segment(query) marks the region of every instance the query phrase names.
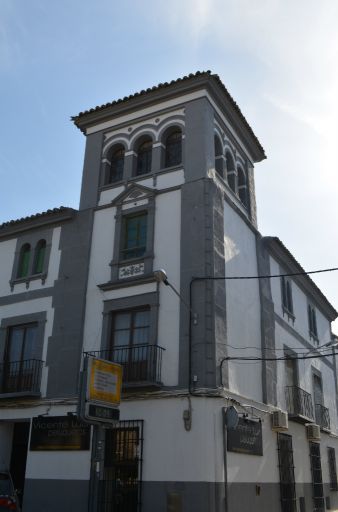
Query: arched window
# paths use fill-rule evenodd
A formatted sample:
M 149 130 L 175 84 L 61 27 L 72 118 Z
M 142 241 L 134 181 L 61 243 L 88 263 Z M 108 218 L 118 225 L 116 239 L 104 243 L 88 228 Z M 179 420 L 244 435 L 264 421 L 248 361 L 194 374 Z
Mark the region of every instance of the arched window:
M 137 156 L 137 160 L 136 175 L 142 175 L 151 172 L 152 152 L 152 141 L 149 137 L 138 147 Z
M 245 173 L 241 167 L 237 167 L 238 183 L 238 192 L 239 198 L 242 203 L 246 208 L 247 206 L 248 201 L 247 194 L 247 190 L 246 177 Z
M 122 180 L 123 176 L 124 164 L 124 160 L 125 152 L 123 146 L 113 148 L 111 156 L 111 163 L 109 172 L 109 176 L 108 183 L 113 183 Z
M 42 239 L 37 244 L 35 250 L 34 259 L 33 274 L 39 274 L 43 272 L 44 266 L 44 262 L 46 250 L 46 241 Z
M 224 177 L 223 174 L 223 154 L 222 145 L 220 140 L 218 136 L 215 135 L 214 138 L 215 158 L 215 169 L 219 176 Z
M 170 167 L 181 164 L 182 159 L 182 134 L 180 130 L 175 130 L 168 135 L 165 141 L 165 167 Z
M 23 278 L 27 276 L 28 276 L 31 248 L 30 243 L 29 245 L 28 243 L 23 245 L 20 251 L 18 269 L 17 274 L 17 278 Z
M 226 164 L 227 180 L 229 185 L 232 190 L 236 193 L 237 183 L 236 184 L 237 178 L 234 162 L 232 157 L 230 153 L 228 151 L 226 154 Z

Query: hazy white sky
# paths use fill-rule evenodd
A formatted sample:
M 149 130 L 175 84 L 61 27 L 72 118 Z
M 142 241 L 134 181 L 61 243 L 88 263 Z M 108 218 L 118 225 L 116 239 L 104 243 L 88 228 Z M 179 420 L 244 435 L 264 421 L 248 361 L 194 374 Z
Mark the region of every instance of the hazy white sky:
M 338 266 L 338 240 L 337 236 L 338 204 L 337 154 L 338 136 L 338 1 L 332 0 L 174 0 L 167 2 L 160 0 L 60 0 L 53 2 L 41 0 L 0 0 L 0 165 L 1 191 L 0 223 L 58 206 L 78 206 L 85 137 L 69 122 L 69 117 L 81 111 L 164 81 L 168 81 L 198 70 L 210 69 L 218 74 L 240 107 L 266 151 L 267 160 L 256 166 L 256 185 L 259 227 L 263 235 L 278 236 L 306 270 Z M 338 308 L 338 272 L 314 278 L 334 306 Z

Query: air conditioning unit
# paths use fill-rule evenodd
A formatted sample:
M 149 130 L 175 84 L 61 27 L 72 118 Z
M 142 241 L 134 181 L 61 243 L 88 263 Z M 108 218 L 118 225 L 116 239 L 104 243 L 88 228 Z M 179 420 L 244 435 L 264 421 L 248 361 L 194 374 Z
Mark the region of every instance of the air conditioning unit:
M 279 410 L 277 410 L 272 412 L 272 430 L 277 431 L 284 431 L 288 430 L 288 416 L 286 412 Z
M 309 424 L 305 424 L 306 429 L 307 439 L 311 441 L 319 441 L 321 436 L 320 435 L 320 426 L 315 424 L 307 423 Z

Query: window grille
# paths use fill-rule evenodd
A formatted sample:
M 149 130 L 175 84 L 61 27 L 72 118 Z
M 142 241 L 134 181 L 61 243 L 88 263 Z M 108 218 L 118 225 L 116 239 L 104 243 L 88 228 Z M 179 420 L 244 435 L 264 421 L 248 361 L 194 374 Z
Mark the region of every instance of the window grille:
M 323 489 L 322 473 L 320 451 L 320 444 L 313 442 L 309 442 L 310 450 L 310 458 L 312 478 L 313 500 L 313 506 L 314 504 L 313 512 L 325 512 L 324 490 Z
M 143 420 L 131 420 L 127 421 L 120 421 L 117 426 L 106 431 L 105 449 L 104 472 L 103 479 L 100 483 L 99 500 L 99 508 L 100 512 L 141 512 L 142 504 L 141 500 L 142 490 L 142 462 L 143 440 Z
M 328 460 L 330 479 L 330 489 L 333 491 L 338 491 L 337 473 L 336 468 L 336 460 L 335 449 L 331 447 L 328 447 Z
M 280 483 L 281 508 L 282 512 L 297 512 L 296 493 L 295 488 L 294 465 L 293 455 L 292 438 L 290 435 L 279 433 L 278 436 L 278 455 L 279 461 Z

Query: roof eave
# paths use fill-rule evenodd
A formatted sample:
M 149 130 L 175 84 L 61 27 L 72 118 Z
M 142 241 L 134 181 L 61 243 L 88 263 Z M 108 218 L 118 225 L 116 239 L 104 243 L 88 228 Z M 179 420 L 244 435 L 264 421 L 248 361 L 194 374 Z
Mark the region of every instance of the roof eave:
M 230 120 L 234 127 L 241 135 L 243 141 L 255 162 L 259 162 L 266 158 L 264 150 L 256 136 L 237 105 L 217 75 L 212 75 L 206 72 L 176 81 L 165 86 L 157 87 L 152 88 L 122 99 L 113 104 L 107 104 L 72 117 L 74 123 L 85 135 L 87 129 L 110 119 L 118 117 L 128 112 L 142 109 L 146 106 L 150 106 L 166 100 L 182 96 L 200 89 L 206 89 L 212 97 L 219 107 Z
M 55 224 L 59 224 L 73 218 L 76 214 L 77 210 L 65 207 L 61 210 L 57 209 L 34 215 L 6 223 L 0 228 L 0 241 L 20 234 L 21 233 L 29 230 L 43 227 L 47 225 Z

